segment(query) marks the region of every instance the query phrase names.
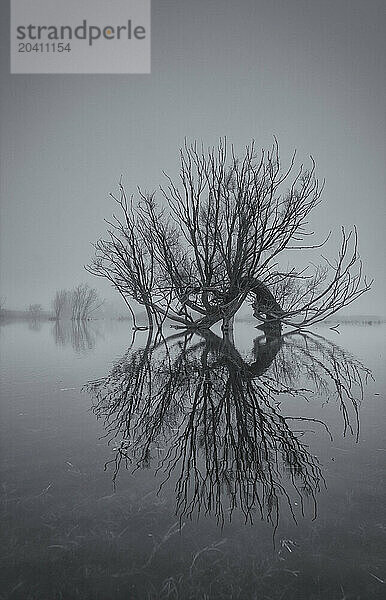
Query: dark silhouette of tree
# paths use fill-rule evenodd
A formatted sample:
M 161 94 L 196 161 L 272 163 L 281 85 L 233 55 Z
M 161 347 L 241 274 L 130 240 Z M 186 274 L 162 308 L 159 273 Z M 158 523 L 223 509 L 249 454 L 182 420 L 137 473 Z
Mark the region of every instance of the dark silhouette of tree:
M 108 221 L 108 238 L 99 240 L 95 245 L 95 259 L 86 269 L 94 275 L 107 278 L 119 292 L 132 312 L 131 301 L 135 301 L 146 309 L 149 326 L 160 325 L 166 317 L 185 328 L 206 329 L 221 320 L 225 331 L 231 327 L 234 315 L 247 299 L 252 303 L 255 317 L 264 323 L 284 323 L 301 327 L 320 321 L 353 302 L 372 285 L 362 275 L 362 267 L 357 248 L 357 233 L 355 228 L 347 233 L 343 228 L 340 249 L 334 262 L 323 257 L 323 264 L 300 271 L 295 267 L 283 270 L 279 265 L 284 253 L 319 248 L 325 244 L 310 241 L 313 234 L 307 227 L 310 214 L 320 203 L 323 186 L 318 183 L 312 158 L 310 168 L 295 167 L 295 153 L 287 169 L 281 166 L 276 139 L 271 150 L 257 154 L 254 141 L 246 149 L 239 159 L 224 139 L 206 152 L 195 143 L 183 147 L 180 152 L 180 175 L 178 183 L 166 174 L 166 184 L 160 188 L 164 202 L 157 201 L 155 194 L 138 191 L 138 198 L 128 197 L 121 181 L 118 196 L 112 195 L 121 212 Z
M 324 397 L 327 388 L 331 399 L 335 397 L 342 415 L 345 430 L 357 435 L 359 429 L 358 406 L 362 393 L 362 381 L 370 373 L 362 364 L 343 350 L 320 337 L 298 334 L 282 336 L 271 335 L 268 328 L 265 336 L 255 339 L 252 362 L 243 358 L 225 334 L 222 339 L 209 330 L 173 335 L 167 338 L 149 335 L 145 347 L 129 351 L 114 367 L 109 375 L 86 386 L 95 398 L 93 409 L 97 417 L 104 420 L 107 438 L 113 446 L 114 482 L 122 465 L 133 469 L 154 467 L 155 471 L 163 473 L 162 485 L 175 473 L 176 509 L 180 517 L 202 513 L 214 513 L 221 522 L 238 507 L 249 521 L 256 512 L 277 527 L 281 501 L 285 502 L 294 516 L 294 495 L 302 508 L 305 499 L 311 500 L 316 512 L 316 499 L 320 486 L 324 481 L 320 465 L 302 436 L 310 425 L 323 428 L 329 433 L 327 425 L 317 419 L 286 415 L 279 403 L 287 397 L 304 397 L 312 402 L 320 391 Z

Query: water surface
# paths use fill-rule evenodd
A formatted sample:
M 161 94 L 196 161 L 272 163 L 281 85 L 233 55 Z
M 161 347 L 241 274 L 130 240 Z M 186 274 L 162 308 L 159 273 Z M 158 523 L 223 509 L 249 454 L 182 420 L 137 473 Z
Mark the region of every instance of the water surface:
M 385 326 L 341 326 L 340 336 L 326 327 L 314 330 L 329 350 L 324 366 L 359 360 L 362 365 L 363 399 L 354 406 L 347 401 L 347 413 L 326 370 L 307 401 L 300 395 L 283 394 L 271 403 L 276 415 L 267 431 L 274 446 L 263 457 L 256 485 L 260 485 L 272 463 L 274 448 L 280 451 L 281 468 L 274 480 L 280 499 L 277 512 L 250 500 L 252 487 L 244 479 L 252 476 L 256 464 L 246 459 L 242 465 L 234 458 L 238 448 L 248 454 L 248 438 L 241 432 L 235 446 L 221 455 L 226 439 L 214 436 L 215 447 L 203 444 L 197 450 L 197 464 L 201 474 L 213 466 L 211 460 L 218 449 L 220 471 L 230 478 L 214 489 L 217 496 L 211 499 L 206 488 L 198 488 L 201 496 L 190 511 L 176 502 L 182 463 L 172 468 L 166 483 L 163 470 L 155 471 L 170 445 L 176 444 L 187 412 L 173 410 L 162 416 L 164 429 L 150 440 L 151 455 L 139 455 L 151 422 L 141 414 L 129 434 L 136 446 L 135 469 L 115 462 L 124 441 L 123 429 L 105 438 L 106 429 L 94 395 L 83 389 L 87 382 L 104 379 L 106 392 L 114 391 L 121 407 L 122 379 L 116 377 L 115 363 L 126 378 L 128 359 L 146 343 L 146 333 L 140 333 L 128 355 L 132 331 L 127 323 L 95 322 L 76 328 L 68 324 L 41 323 L 33 325 L 23 322 L 4 325 L 0 328 L 1 366 L 1 467 L 2 505 L 1 598 L 47 600 L 84 598 L 90 600 L 159 598 L 326 599 L 384 598 L 386 574 L 384 555 L 384 505 L 385 421 L 383 353 Z M 262 378 L 291 377 L 295 389 L 310 388 L 310 376 L 319 369 L 301 358 L 311 341 L 276 347 L 261 373 L 262 349 L 257 361 L 254 324 L 242 323 L 236 328 L 236 345 L 245 364 L 255 366 L 252 384 L 261 391 Z M 202 373 L 203 355 L 209 362 L 205 383 L 210 404 L 229 384 L 234 395 L 240 366 L 235 356 L 227 357 L 236 367 L 236 378 L 227 378 L 231 369 L 213 358 L 213 346 L 198 338 L 189 341 L 192 350 L 183 366 L 191 383 L 173 380 L 175 399 L 182 397 L 187 407 L 196 388 L 195 374 Z M 277 437 L 280 416 L 309 419 L 301 425 L 294 421 L 294 437 Z M 287 458 L 300 441 L 303 473 L 293 475 L 295 460 Z M 240 474 L 240 483 L 247 483 L 246 494 L 232 503 L 232 490 Z M 158 383 L 170 380 L 160 366 L 163 354 L 151 366 Z M 181 347 L 173 346 L 170 360 L 177 361 Z M 186 491 L 194 498 L 195 489 L 189 478 Z M 360 387 L 354 384 L 355 398 L 360 398 Z M 229 410 L 233 424 L 241 420 Z M 344 353 L 330 345 L 329 339 L 340 346 Z M 197 431 L 203 426 L 201 417 L 195 424 Z M 366 369 L 371 369 L 374 379 L 366 376 Z M 207 439 L 214 426 L 205 430 Z M 290 499 L 280 492 L 282 485 Z

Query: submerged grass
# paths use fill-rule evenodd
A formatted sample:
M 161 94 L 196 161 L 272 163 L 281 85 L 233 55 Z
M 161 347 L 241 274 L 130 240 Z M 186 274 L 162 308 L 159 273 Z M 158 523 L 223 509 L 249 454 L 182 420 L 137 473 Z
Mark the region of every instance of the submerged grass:
M 273 545 L 271 528 L 265 523 L 241 528 L 237 519 L 221 531 L 212 520 L 176 522 L 166 497 L 158 497 L 155 490 L 135 491 L 129 487 L 114 494 L 97 497 L 90 495 L 79 502 L 70 496 L 63 497 L 53 484 L 42 493 L 21 498 L 12 487 L 5 490 L 2 503 L 2 533 L 9 543 L 0 556 L 2 579 L 0 600 L 249 600 L 330 600 L 382 598 L 385 590 L 382 551 L 383 528 L 375 517 L 382 508 L 373 506 L 371 520 L 366 519 L 361 505 L 351 497 L 341 498 L 335 516 L 304 524 L 301 535 L 292 522 L 279 532 Z

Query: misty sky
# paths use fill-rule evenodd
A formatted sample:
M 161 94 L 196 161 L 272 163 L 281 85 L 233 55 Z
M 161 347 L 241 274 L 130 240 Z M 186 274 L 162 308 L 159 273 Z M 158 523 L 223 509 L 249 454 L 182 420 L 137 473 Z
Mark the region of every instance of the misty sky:
M 259 146 L 269 146 L 275 133 L 286 158 L 295 146 L 301 159 L 314 155 L 319 175 L 326 180 L 323 204 L 317 210 L 313 224 L 321 236 L 331 228 L 339 231 L 340 225 L 358 225 L 361 251 L 367 273 L 377 280 L 372 292 L 346 312 L 384 315 L 385 205 L 385 0 L 152 0 L 152 75 L 9 75 L 9 23 L 8 2 L 1 0 L 1 174 L 1 293 L 8 308 L 23 308 L 36 301 L 48 307 L 55 290 L 85 281 L 92 283 L 109 299 L 115 295 L 106 284 L 88 275 L 82 268 L 92 257 L 91 243 L 106 230 L 102 219 L 109 217 L 114 205 L 107 195 L 114 190 L 122 172 L 128 191 L 135 191 L 136 185 L 152 190 L 162 181 L 162 169 L 175 176 L 177 170 L 178 149 L 186 135 L 212 145 L 224 134 L 239 147 L 254 138 Z

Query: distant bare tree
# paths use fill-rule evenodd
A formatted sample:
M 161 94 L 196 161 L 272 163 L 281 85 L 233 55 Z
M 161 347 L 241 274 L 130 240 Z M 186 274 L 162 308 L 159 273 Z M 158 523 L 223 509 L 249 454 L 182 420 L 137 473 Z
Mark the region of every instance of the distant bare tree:
M 3 310 L 5 306 L 6 300 L 7 299 L 3 296 L 1 297 L 0 298 L 0 310 Z
M 71 319 L 75 321 L 83 321 L 89 318 L 93 312 L 103 305 L 103 301 L 99 299 L 97 291 L 84 283 L 82 283 L 71 290 L 62 289 L 57 291 L 52 302 L 53 313 L 55 320 L 59 320 L 65 318 Z
M 362 276 L 362 266 L 358 251 L 356 227 L 348 233 L 342 228 L 341 246 L 335 261 L 323 258 L 322 266 L 308 266 L 306 270 L 291 268 L 284 270 L 278 266 L 283 253 L 319 248 L 325 244 L 309 241 L 314 232 L 308 230 L 309 216 L 321 201 L 322 186 L 316 177 L 314 160 L 308 169 L 301 166 L 295 171 L 295 153 L 287 169 L 281 166 L 277 140 L 270 150 L 258 154 L 253 141 L 239 159 L 224 139 L 217 147 L 205 151 L 196 144 L 186 145 L 180 150 L 180 175 L 178 183 L 166 176 L 166 186 L 160 187 L 165 203 L 156 202 L 155 193 L 143 193 L 140 189 L 138 199 L 128 197 L 122 184 L 118 196 L 113 196 L 120 210 L 120 216 L 114 215 L 109 223 L 108 238 L 97 241 L 94 261 L 87 268 L 94 275 L 106 278 L 115 286 L 131 310 L 132 299 L 146 308 L 150 328 L 155 321 L 159 326 L 166 317 L 185 328 L 205 329 L 222 320 L 224 331 L 229 330 L 236 312 L 247 299 L 253 304 L 255 317 L 264 323 L 278 322 L 301 327 L 323 320 L 354 301 L 370 288 L 371 283 Z
M 55 320 L 61 319 L 64 315 L 70 299 L 70 294 L 67 290 L 63 289 L 57 291 L 53 300 L 52 305 Z
M 28 309 L 28 313 L 31 318 L 36 319 L 41 317 L 43 313 L 43 309 L 41 304 L 30 304 Z
M 80 321 L 85 320 L 98 308 L 104 303 L 99 300 L 97 292 L 94 288 L 90 288 L 87 284 L 82 283 L 75 287 L 71 294 L 71 316 L 72 320 Z

